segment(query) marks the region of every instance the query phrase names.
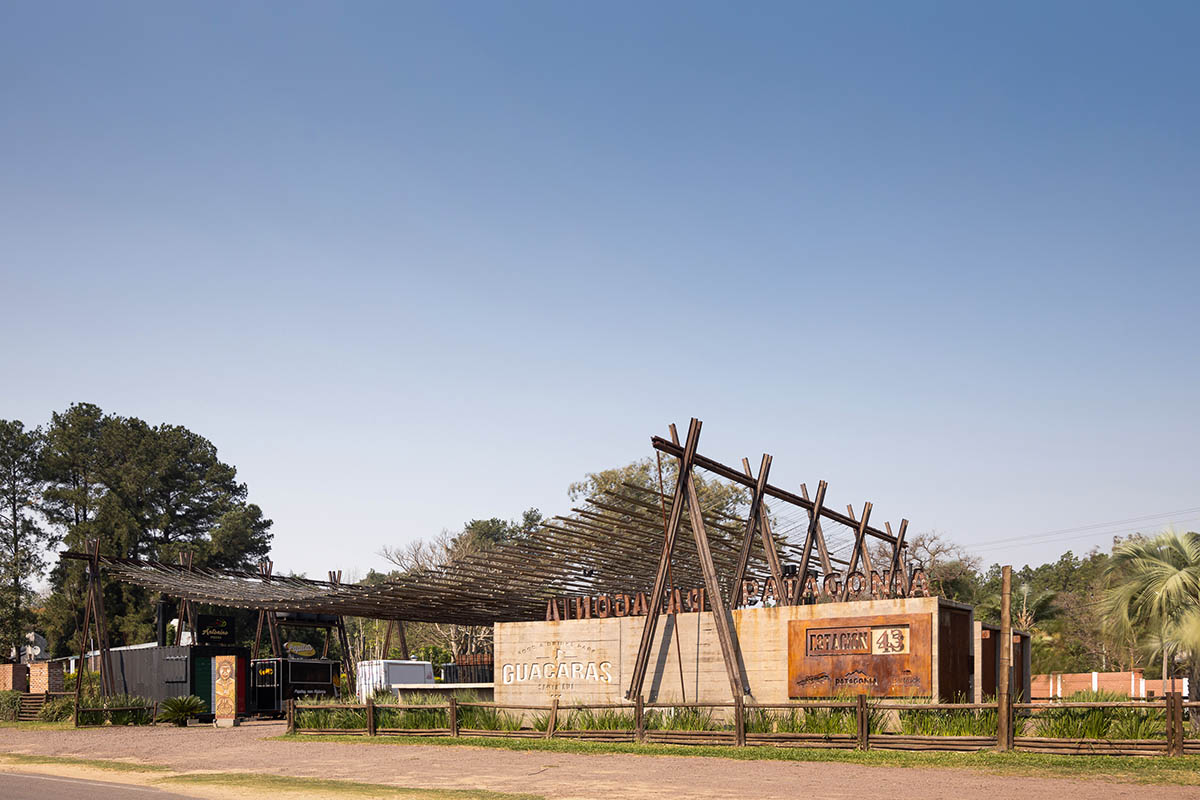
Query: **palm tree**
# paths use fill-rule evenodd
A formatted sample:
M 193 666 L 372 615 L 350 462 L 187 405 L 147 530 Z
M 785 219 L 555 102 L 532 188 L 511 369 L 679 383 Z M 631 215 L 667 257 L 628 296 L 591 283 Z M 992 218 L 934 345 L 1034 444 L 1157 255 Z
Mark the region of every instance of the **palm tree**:
M 1153 538 L 1135 538 L 1116 547 L 1105 572 L 1110 586 L 1104 597 L 1108 623 L 1115 633 L 1162 657 L 1163 667 L 1163 692 L 1168 691 L 1169 662 L 1172 656 L 1187 660 L 1191 665 L 1190 696 L 1194 699 L 1200 691 L 1200 593 L 1200 534 L 1168 530 Z

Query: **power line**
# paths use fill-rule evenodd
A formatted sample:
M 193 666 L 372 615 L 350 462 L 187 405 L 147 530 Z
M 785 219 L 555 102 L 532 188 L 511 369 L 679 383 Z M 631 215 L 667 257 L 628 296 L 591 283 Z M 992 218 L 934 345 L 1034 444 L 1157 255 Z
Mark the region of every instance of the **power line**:
M 1089 531 L 1071 536 L 1058 537 L 1060 541 L 1073 541 L 1100 536 L 1115 536 L 1140 532 L 1140 526 L 1136 526 L 1102 531 Z M 992 543 L 982 546 L 969 548 L 973 551 L 980 552 L 998 549 L 1007 546 L 1012 543 L 1012 539 L 999 543 Z M 1200 522 L 1200 517 L 1171 520 L 1177 524 L 1184 525 L 1194 522 Z M 1034 543 L 1045 543 L 1050 540 L 1043 538 L 1037 538 Z
M 1113 526 L 1153 520 L 1178 515 L 1200 513 L 1200 506 L 1173 511 L 1164 512 L 1137 517 L 1054 530 L 1036 534 L 1031 534 L 985 541 L 976 546 L 976 550 L 1008 543 L 1034 541 L 1047 538 L 1053 538 L 1060 535 L 1105 528 Z

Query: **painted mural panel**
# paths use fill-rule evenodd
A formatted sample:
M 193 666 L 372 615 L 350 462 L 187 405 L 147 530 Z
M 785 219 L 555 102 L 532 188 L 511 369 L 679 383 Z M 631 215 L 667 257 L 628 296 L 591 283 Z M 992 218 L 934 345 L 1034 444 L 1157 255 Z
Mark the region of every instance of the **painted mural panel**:
M 235 655 L 220 655 L 213 657 L 213 670 L 214 674 L 213 689 L 213 709 L 215 718 L 219 720 L 231 720 L 237 717 L 237 660 Z

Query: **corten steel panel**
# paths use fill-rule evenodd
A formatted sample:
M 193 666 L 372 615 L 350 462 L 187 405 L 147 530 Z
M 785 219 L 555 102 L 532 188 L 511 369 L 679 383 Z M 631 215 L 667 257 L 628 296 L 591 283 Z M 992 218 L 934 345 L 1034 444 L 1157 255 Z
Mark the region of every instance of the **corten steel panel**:
M 976 657 L 982 659 L 982 676 L 981 681 L 983 702 L 993 702 L 997 693 L 998 651 L 996 646 L 998 639 L 998 631 L 985 626 L 982 630 L 981 651 Z
M 956 608 L 942 607 L 939 611 L 939 643 L 938 652 L 939 664 L 938 677 L 940 698 L 950 702 L 968 702 L 971 687 L 972 667 L 971 660 L 972 616 L 970 611 Z
M 932 694 L 932 620 L 930 614 L 899 614 L 790 621 L 788 627 L 788 697 L 831 697 L 844 694 L 867 694 L 873 696 L 928 696 Z

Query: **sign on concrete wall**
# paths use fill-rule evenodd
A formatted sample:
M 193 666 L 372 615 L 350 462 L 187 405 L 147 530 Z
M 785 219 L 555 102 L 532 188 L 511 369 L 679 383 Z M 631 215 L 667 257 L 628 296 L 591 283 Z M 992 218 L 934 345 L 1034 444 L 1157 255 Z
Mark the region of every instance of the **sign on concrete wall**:
M 896 614 L 862 617 L 795 620 L 788 623 L 788 693 L 791 698 L 824 697 L 863 693 L 875 696 L 932 696 L 932 662 L 931 617 L 927 614 Z

